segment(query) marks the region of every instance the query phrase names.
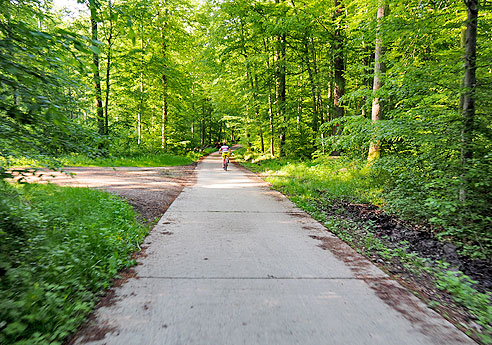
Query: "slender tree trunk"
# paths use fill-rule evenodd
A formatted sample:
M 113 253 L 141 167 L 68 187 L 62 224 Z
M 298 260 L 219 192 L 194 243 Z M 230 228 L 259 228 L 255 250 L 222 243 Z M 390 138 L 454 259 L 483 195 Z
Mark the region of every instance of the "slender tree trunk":
M 168 112 L 167 97 L 167 81 L 166 76 L 164 73 L 162 76 L 163 93 L 162 98 L 162 108 L 161 129 L 161 148 L 166 149 L 167 147 L 167 116 Z
M 284 148 L 286 140 L 286 129 L 287 125 L 286 110 L 286 69 L 285 64 L 286 42 L 286 35 L 282 34 L 280 37 L 279 48 L 279 54 L 277 62 L 277 83 L 278 87 L 277 91 L 278 117 L 282 119 L 282 123 L 280 127 L 280 133 L 279 140 L 280 138 L 279 154 L 281 157 L 285 156 L 285 150 Z
M 205 133 L 206 129 L 205 128 L 205 121 L 203 118 L 201 121 L 201 146 L 204 147 L 205 143 Z M 205 116 L 205 114 L 202 115 Z
M 259 137 L 260 135 L 261 149 L 261 153 L 265 153 L 264 141 L 263 130 L 263 123 L 260 111 L 258 100 L 258 92 L 259 88 L 258 83 L 258 78 L 256 74 L 255 73 L 254 82 L 254 99 L 255 105 L 254 103 L 255 109 L 255 116 L 259 124 L 258 131 Z
M 462 99 L 462 115 L 463 123 L 461 133 L 461 142 L 462 146 L 461 153 L 462 177 L 462 182 L 460 187 L 459 196 L 460 201 L 464 202 L 467 198 L 467 190 L 469 182 L 466 176 L 470 161 L 473 157 L 473 150 L 472 146 L 475 111 L 476 69 L 477 32 L 478 20 L 478 0 L 465 0 L 468 15 L 465 42 L 465 71 L 463 84 L 464 88 Z
M 323 114 L 322 116 L 323 103 L 321 95 L 321 90 L 319 78 L 319 70 L 318 66 L 317 57 L 314 41 L 311 37 L 311 46 L 313 66 L 314 81 L 315 85 L 317 101 L 317 110 L 318 126 L 320 122 L 322 124 L 324 123 Z
M 105 123 L 103 110 L 102 99 L 101 80 L 100 76 L 99 55 L 95 52 L 93 52 L 93 78 L 95 91 L 96 105 L 96 115 L 98 127 L 99 134 L 104 135 L 105 133 Z M 93 44 L 98 41 L 98 26 L 97 9 L 93 2 L 89 7 L 91 15 L 91 31 Z
M 141 31 L 140 44 L 141 52 L 140 73 L 140 103 L 137 118 L 137 125 L 138 145 L 140 145 L 142 140 L 142 126 L 143 104 L 143 57 L 144 59 L 143 52 L 143 24 L 141 24 Z
M 317 133 L 318 129 L 318 113 L 317 104 L 316 87 L 312 69 L 311 68 L 309 56 L 309 49 L 308 47 L 307 36 L 304 43 L 305 45 L 305 54 L 306 58 L 305 59 L 309 77 L 311 87 L 312 105 L 312 128 L 314 133 Z
M 369 88 L 373 87 L 373 77 L 374 77 L 372 73 L 369 73 L 370 66 L 372 61 L 370 52 L 369 51 L 369 46 L 364 42 L 362 42 L 363 49 L 365 54 L 365 56 L 363 59 L 363 63 L 364 69 L 363 86 Z M 367 97 L 363 95 L 361 102 L 362 102 L 361 111 L 361 117 L 365 117 L 368 112 L 366 108 L 366 103 Z
M 246 108 L 246 124 L 245 129 L 246 133 L 247 145 L 247 150 L 251 152 L 250 130 L 249 132 L 250 120 L 249 111 L 249 106 L 247 103 Z
M 372 113 L 371 117 L 373 122 L 377 122 L 383 120 L 384 116 L 382 108 L 382 102 L 378 95 L 378 91 L 383 85 L 382 77 L 385 72 L 385 65 L 383 61 L 383 43 L 381 29 L 381 21 L 385 16 L 388 9 L 385 5 L 384 0 L 380 0 L 377 16 L 378 25 L 377 26 L 376 39 L 375 62 L 373 90 L 374 96 L 372 106 Z M 380 141 L 377 140 L 370 143 L 368 155 L 368 161 L 370 162 L 376 159 L 380 156 Z
M 298 90 L 297 105 L 296 127 L 296 128 L 298 132 L 301 136 L 302 138 L 301 131 L 302 112 L 303 110 L 302 105 L 303 99 L 302 94 L 303 86 L 302 79 L 302 75 L 303 74 L 299 75 L 299 79 L 297 85 Z
M 287 125 L 286 112 L 286 68 L 285 64 L 286 44 L 286 34 L 283 33 L 276 36 L 275 55 L 274 59 L 275 67 L 275 74 L 276 78 L 275 82 L 276 92 L 277 118 L 281 120 L 281 121 L 278 127 L 279 133 L 279 157 L 285 156 L 284 148 L 286 140 L 286 129 Z M 284 2 L 284 0 L 275 0 L 276 5 Z
M 268 115 L 269 119 L 270 139 L 270 155 L 273 159 L 275 157 L 274 148 L 274 118 L 272 96 L 270 77 L 267 81 L 268 87 Z M 271 70 L 270 69 L 269 54 L 267 43 L 265 39 L 263 39 L 264 46 L 266 58 L 265 60 L 266 62 L 267 71 Z
M 260 128 L 258 133 L 260 137 L 261 148 L 261 152 L 264 154 L 265 152 L 264 137 L 262 129 Z
M 105 102 L 104 109 L 105 129 L 105 133 L 103 134 L 109 134 L 109 117 L 108 110 L 109 100 L 110 84 L 110 80 L 111 58 L 111 46 L 109 43 L 109 39 L 108 41 L 108 51 L 107 60 L 106 79 L 106 83 Z
M 108 1 L 109 11 L 109 34 L 107 39 L 108 47 L 106 73 L 106 82 L 105 103 L 104 107 L 105 129 L 105 135 L 109 134 L 109 120 L 108 107 L 109 103 L 110 83 L 110 73 L 112 58 L 111 54 L 112 52 L 112 47 L 113 29 L 112 6 L 111 0 Z
M 243 57 L 245 58 L 246 72 L 246 79 L 250 86 L 251 90 L 253 93 L 253 103 L 255 96 L 254 86 L 252 77 L 250 69 L 250 64 L 248 58 L 248 54 L 246 49 L 246 45 L 244 33 L 244 28 L 243 21 L 240 19 L 239 25 L 240 23 L 241 42 L 241 46 Z M 251 121 L 250 116 L 250 107 L 248 102 L 246 105 L 246 125 L 245 127 L 247 143 L 247 150 L 250 151 L 251 149 L 251 144 L 250 125 Z
M 333 98 L 333 79 L 331 74 L 329 77 L 329 78 L 327 94 L 327 110 L 326 108 L 327 116 L 327 120 L 330 121 L 334 118 L 333 111 L 333 103 L 334 105 Z
M 334 108 L 334 112 L 333 116 L 337 118 L 344 116 L 344 108 L 340 104 L 340 100 L 343 96 L 345 92 L 345 61 L 344 56 L 345 40 L 342 31 L 342 25 L 340 22 L 335 30 L 334 39 L 334 61 L 333 59 L 334 67 L 334 95 L 333 100 Z M 339 0 L 334 0 L 335 10 L 335 20 L 338 20 L 345 15 L 343 6 Z
M 162 67 L 163 72 L 162 77 L 162 108 L 161 131 L 161 146 L 164 150 L 167 146 L 166 133 L 166 126 L 168 110 L 167 99 L 167 78 L 166 74 L 167 66 L 166 60 L 167 46 L 164 34 L 164 28 L 166 24 L 165 22 L 161 27 L 161 36 L 162 56 L 164 63 Z
M 209 109 L 208 116 L 207 115 L 208 121 L 208 126 L 209 130 L 208 135 L 208 144 L 211 144 L 212 142 L 212 123 L 211 119 L 212 111 L 213 110 Z

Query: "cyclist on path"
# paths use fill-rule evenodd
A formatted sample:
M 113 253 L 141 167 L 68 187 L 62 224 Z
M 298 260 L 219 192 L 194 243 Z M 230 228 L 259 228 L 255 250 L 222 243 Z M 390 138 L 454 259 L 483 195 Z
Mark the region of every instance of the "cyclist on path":
M 218 152 L 222 154 L 222 168 L 224 168 L 225 164 L 225 160 L 228 159 L 229 159 L 230 153 L 230 148 L 225 141 L 220 148 Z

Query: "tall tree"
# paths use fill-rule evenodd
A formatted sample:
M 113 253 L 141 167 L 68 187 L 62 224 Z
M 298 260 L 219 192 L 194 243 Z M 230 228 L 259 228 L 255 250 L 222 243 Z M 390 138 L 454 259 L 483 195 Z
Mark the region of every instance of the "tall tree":
M 462 176 L 463 181 L 460 190 L 460 200 L 465 202 L 466 198 L 468 180 L 466 176 L 469 163 L 473 156 L 472 139 L 475 114 L 476 66 L 478 11 L 478 0 L 465 0 L 467 11 L 467 21 L 465 47 L 465 67 L 464 80 L 463 84 L 464 88 L 462 99 L 462 115 L 463 123 L 461 133 L 461 140 L 462 144 L 461 153 L 461 162 L 463 171 Z
M 344 116 L 344 109 L 339 102 L 345 93 L 345 60 L 344 56 L 345 50 L 345 38 L 343 30 L 345 11 L 344 7 L 340 0 L 334 0 L 335 11 L 334 20 L 336 26 L 333 38 L 333 51 L 334 57 L 333 61 L 334 79 L 334 93 L 333 97 L 334 111 L 333 117 L 338 118 Z
M 112 61 L 112 51 L 114 42 L 113 41 L 113 20 L 114 22 L 112 0 L 108 0 L 108 7 L 109 15 L 108 20 L 109 26 L 107 35 L 106 39 L 107 45 L 106 50 L 107 48 L 106 65 L 106 88 L 105 92 L 104 113 L 104 119 L 105 119 L 104 123 L 105 131 L 104 129 L 105 134 L 109 134 L 109 116 L 108 109 L 109 111 L 109 106 L 110 84 L 111 86 L 110 80 Z
M 160 29 L 161 35 L 162 59 L 162 75 L 161 79 L 162 83 L 162 106 L 161 129 L 161 148 L 165 149 L 167 146 L 166 129 L 168 110 L 168 97 L 167 66 L 167 47 L 168 47 L 166 35 L 168 10 L 165 6 L 165 3 L 163 3 L 164 10 L 163 19 L 161 19 Z
M 99 48 L 97 47 L 98 41 L 98 22 L 99 18 L 98 13 L 98 5 L 96 0 L 89 0 L 88 4 L 90 12 L 91 25 L 92 49 L 92 53 L 94 90 L 96 102 L 96 115 L 98 126 L 99 133 L 103 135 L 107 135 L 107 127 L 106 129 L 104 114 L 102 100 L 101 77 L 100 77 L 99 54 Z
M 279 156 L 285 156 L 285 149 L 287 125 L 286 110 L 286 37 L 285 28 L 281 28 L 281 32 L 278 32 L 276 36 L 275 55 L 276 94 L 277 116 L 280 121 L 279 132 Z M 284 0 L 275 0 L 277 5 L 283 6 Z M 286 14 L 285 8 L 281 8 L 280 10 L 284 17 Z M 279 23 L 279 18 L 277 18 L 277 23 Z
M 382 101 L 378 93 L 383 85 L 383 76 L 386 70 L 383 54 L 384 49 L 381 28 L 381 22 L 387 13 L 388 12 L 388 8 L 384 0 L 379 0 L 377 15 L 376 43 L 375 54 L 374 80 L 373 85 L 373 97 L 371 118 L 374 123 L 383 120 L 384 116 L 382 105 Z M 368 161 L 372 161 L 379 157 L 381 147 L 380 140 L 375 140 L 370 143 L 368 155 Z
M 266 79 L 267 88 L 268 106 L 268 112 L 270 135 L 270 155 L 273 159 L 275 156 L 275 139 L 274 141 L 275 133 L 275 129 L 274 116 L 272 96 L 272 81 L 271 83 L 272 78 L 268 75 Z M 268 43 L 268 38 L 263 38 L 264 49 L 265 57 L 266 70 L 269 71 L 270 69 L 270 53 Z

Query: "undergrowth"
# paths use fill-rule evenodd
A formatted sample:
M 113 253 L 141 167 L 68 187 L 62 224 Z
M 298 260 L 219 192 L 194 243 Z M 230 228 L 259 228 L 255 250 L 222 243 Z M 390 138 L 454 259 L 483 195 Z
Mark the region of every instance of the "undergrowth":
M 133 265 L 131 253 L 137 250 L 148 230 L 138 223 L 133 209 L 117 197 L 104 192 L 83 188 L 60 187 L 53 185 L 11 185 L 0 181 L 0 344 L 60 344 L 65 337 L 76 330 L 93 307 L 98 293 L 109 286 L 111 280 L 120 269 Z

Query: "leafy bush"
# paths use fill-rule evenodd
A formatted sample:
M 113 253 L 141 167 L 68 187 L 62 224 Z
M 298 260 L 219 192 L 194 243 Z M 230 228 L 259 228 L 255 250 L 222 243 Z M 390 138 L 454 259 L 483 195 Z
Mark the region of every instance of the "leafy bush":
M 13 187 L 3 182 L 0 186 L 0 322 L 0 344 L 60 344 L 63 339 L 77 328 L 94 305 L 97 293 L 110 285 L 111 278 L 122 268 L 134 264 L 129 255 L 137 249 L 147 231 L 137 223 L 134 211 L 117 197 L 103 192 L 82 188 L 70 188 L 51 185 L 25 185 Z

